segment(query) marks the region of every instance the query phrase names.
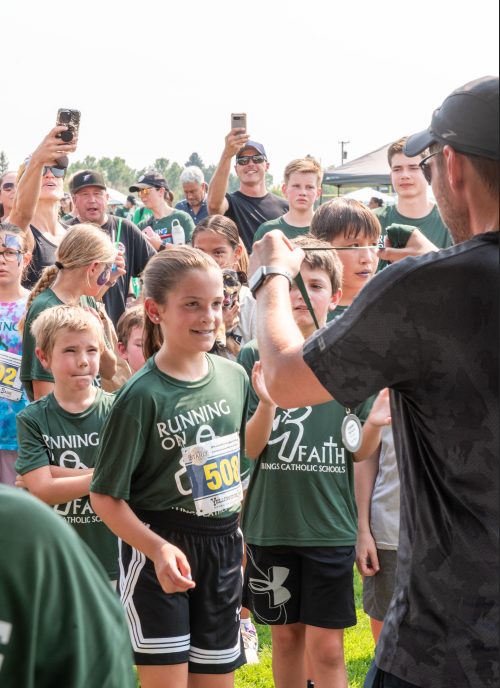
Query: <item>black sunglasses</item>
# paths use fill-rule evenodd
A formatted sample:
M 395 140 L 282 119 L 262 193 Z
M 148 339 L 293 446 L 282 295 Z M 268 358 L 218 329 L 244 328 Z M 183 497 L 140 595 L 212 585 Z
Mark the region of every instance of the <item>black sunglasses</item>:
M 443 151 L 437 151 L 432 153 L 420 161 L 419 165 L 420 169 L 421 169 L 425 179 L 430 186 L 432 179 L 432 170 L 427 161 L 431 158 L 437 155 Z
M 5 191 L 13 190 L 15 186 L 15 184 L 13 183 L 4 183 L 2 186 L 2 190 Z
M 236 161 L 238 165 L 243 166 L 248 165 L 250 161 L 252 161 L 257 164 L 263 163 L 266 159 L 265 156 L 261 155 L 254 155 L 252 156 L 244 156 L 237 158 L 237 161 Z

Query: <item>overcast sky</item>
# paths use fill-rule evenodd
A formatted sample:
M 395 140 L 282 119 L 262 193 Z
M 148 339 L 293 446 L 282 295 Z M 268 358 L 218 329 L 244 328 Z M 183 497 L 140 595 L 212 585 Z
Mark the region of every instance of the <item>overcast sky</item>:
M 224 0 L 150 0 L 146 2 L 91 0 L 48 5 L 37 0 L 19 0 L 1 5 L 2 38 L 0 144 L 14 169 L 54 125 L 58 107 L 76 108 L 82 111 L 79 148 L 75 160 L 87 155 L 121 157 L 138 169 L 163 156 L 182 165 L 194 150 L 200 154 L 206 164 L 218 162 L 233 112 L 247 112 L 249 134 L 265 144 L 275 181 L 281 181 L 284 167 L 289 160 L 311 154 L 325 165 L 340 164 L 340 140 L 351 141 L 347 148 L 350 161 L 384 144 L 427 127 L 433 111 L 453 89 L 479 76 L 498 74 L 498 3 L 494 0 L 419 0 L 415 2 L 359 0 L 255 0 L 243 2 Z

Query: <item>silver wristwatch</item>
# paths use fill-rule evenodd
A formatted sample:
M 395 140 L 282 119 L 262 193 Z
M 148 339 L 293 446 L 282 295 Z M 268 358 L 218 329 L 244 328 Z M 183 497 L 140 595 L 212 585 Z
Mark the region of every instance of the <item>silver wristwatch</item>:
M 251 278 L 249 282 L 249 288 L 251 291 L 253 296 L 255 297 L 258 290 L 264 282 L 267 276 L 277 274 L 285 276 L 289 281 L 291 290 L 293 283 L 293 279 L 291 274 L 283 268 L 278 266 L 261 266 Z

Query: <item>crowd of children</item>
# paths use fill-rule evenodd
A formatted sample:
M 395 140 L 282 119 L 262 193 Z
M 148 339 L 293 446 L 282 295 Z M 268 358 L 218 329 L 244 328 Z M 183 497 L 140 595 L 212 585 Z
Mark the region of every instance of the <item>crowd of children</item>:
M 57 248 L 55 265 L 47 267 L 30 293 L 20 285 L 30 257 L 24 232 L 9 224 L 0 225 L 0 305 L 3 327 L 0 333 L 0 371 L 5 371 L 10 356 L 15 378 L 11 398 L 0 397 L 0 478 L 38 497 L 69 523 L 100 561 L 122 600 L 142 688 L 233 688 L 235 671 L 247 661 L 257 662 L 258 639 L 252 620 L 272 627 L 274 684 L 279 688 L 348 688 L 343 642 L 344 629 L 356 624 L 353 581 L 354 560 L 365 577 L 381 569 L 385 574 L 383 591 L 373 590 L 366 606 L 375 623 L 383 621 L 395 564 L 380 551 L 397 549 L 397 524 L 388 540 L 370 521 L 370 503 L 375 481 L 379 503 L 390 500 L 395 514 L 399 495 L 393 457 L 388 396 L 385 390 L 353 411 L 364 429 L 357 449 L 350 452 L 342 430 L 348 410 L 335 401 L 312 407 L 281 410 L 269 396 L 259 358 L 256 301 L 244 284 L 235 303 L 225 298 L 222 269 L 245 274 L 249 258 L 234 221 L 220 214 L 201 220 L 189 236 L 191 244 L 159 252 L 147 264 L 138 301 L 122 315 L 116 327 L 117 353 L 127 363 L 129 380 L 114 395 L 103 390 L 100 382 L 114 380 L 117 362 L 96 303 L 124 272 L 112 269 L 122 259 L 106 233 L 94 224 L 80 224 L 69 229 Z M 343 313 L 377 269 L 380 222 L 361 202 L 339 198 L 313 209 L 321 191 L 322 168 L 313 159 L 293 160 L 284 173 L 289 212 L 259 228 L 254 240 L 279 228 L 296 248 L 308 248 L 300 274 L 320 328 Z M 295 320 L 305 340 L 314 333 L 316 324 L 297 282 L 289 292 Z M 237 344 L 239 355 L 213 349 L 221 325 Z M 166 208 L 159 189 L 159 208 L 151 203 L 156 223 Z

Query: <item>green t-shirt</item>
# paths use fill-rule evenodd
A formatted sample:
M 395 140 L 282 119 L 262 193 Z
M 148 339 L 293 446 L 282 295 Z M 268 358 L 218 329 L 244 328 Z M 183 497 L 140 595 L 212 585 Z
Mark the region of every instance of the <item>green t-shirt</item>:
M 137 225 L 141 222 L 141 220 L 149 218 L 152 214 L 153 214 L 151 210 L 148 209 L 143 206 L 136 208 L 133 218 L 133 222 L 136 226 Z
M 207 354 L 209 372 L 201 381 L 187 382 L 175 379 L 161 372 L 156 365 L 153 357 L 120 391 L 104 428 L 90 491 L 126 500 L 132 508 L 156 511 L 172 508 L 199 515 L 225 517 L 241 509 L 238 484 L 248 474 L 249 466 L 245 461 L 245 428 L 248 406 L 249 384 L 247 376 L 240 366 L 221 357 Z M 241 451 L 240 471 L 237 460 Z
M 124 206 L 120 206 L 116 209 L 115 214 L 116 217 L 121 217 L 129 220 L 132 221 L 133 214 L 131 210 L 128 209 Z
M 55 382 L 52 374 L 42 366 L 35 352 L 36 348 L 36 342 L 31 332 L 31 324 L 45 309 L 64 304 L 49 287 L 36 297 L 31 305 L 27 315 L 23 333 L 23 341 L 21 367 L 20 377 L 30 402 L 34 402 L 33 380 Z M 94 297 L 82 296 L 79 301 L 79 305 L 83 307 L 86 306 L 97 310 L 97 306 Z M 109 349 L 109 343 L 105 337 L 106 343 Z
M 5 688 L 99 688 L 136 688 L 129 635 L 122 606 L 96 557 L 68 526 L 55 516 L 49 507 L 22 490 L 0 484 L 0 685 Z
M 161 235 L 170 243 L 172 243 L 171 235 L 172 229 L 172 225 L 176 219 L 184 230 L 186 243 L 190 243 L 195 226 L 194 222 L 188 213 L 177 209 L 167 217 L 159 219 L 154 218 L 153 223 L 151 228 L 156 234 Z M 146 218 L 139 222 L 138 226 L 141 231 L 145 229 L 150 218 Z
M 348 308 L 348 306 L 339 304 L 336 307 L 333 311 L 329 311 L 327 317 L 327 323 L 331 322 L 344 313 Z
M 22 475 L 41 467 L 51 465 L 82 469 L 94 467 L 101 433 L 106 418 L 116 397 L 98 389 L 95 400 L 84 412 L 76 414 L 70 413 L 61 408 L 52 393 L 29 405 L 16 416 L 19 449 L 15 469 Z M 117 538 L 93 511 L 90 502 L 90 497 L 86 496 L 64 504 L 54 505 L 54 511 L 75 528 L 79 535 L 94 552 L 104 567 L 111 581 L 118 578 L 118 551 Z
M 273 230 L 281 230 L 290 241 L 300 236 L 309 235 L 309 227 L 296 227 L 284 222 L 283 215 L 278 218 L 267 222 L 261 225 L 256 232 L 253 239 L 253 243 L 259 241 L 264 235 Z
M 357 511 L 354 489 L 353 455 L 343 446 L 341 428 L 347 410 L 335 400 L 317 406 L 286 410 L 277 407 L 272 433 L 266 448 L 258 459 L 251 477 L 242 516 L 242 529 L 247 543 L 263 546 L 355 546 L 357 538 Z M 242 348 L 237 360 L 250 375 L 254 365 L 259 358 L 257 341 L 253 340 Z M 354 411 L 363 424 L 366 419 L 373 403 L 373 397 Z M 259 402 L 257 395 L 251 388 L 249 418 L 254 414 Z
M 399 213 L 395 204 L 374 210 L 380 222 L 382 228 L 381 241 L 380 246 L 384 245 L 387 227 L 393 224 L 400 224 L 412 226 L 417 228 L 433 243 L 440 249 L 447 248 L 452 245 L 451 237 L 441 218 L 436 204 L 428 215 L 422 218 L 408 218 Z M 377 272 L 381 270 L 391 263 L 387 261 L 379 261 Z

